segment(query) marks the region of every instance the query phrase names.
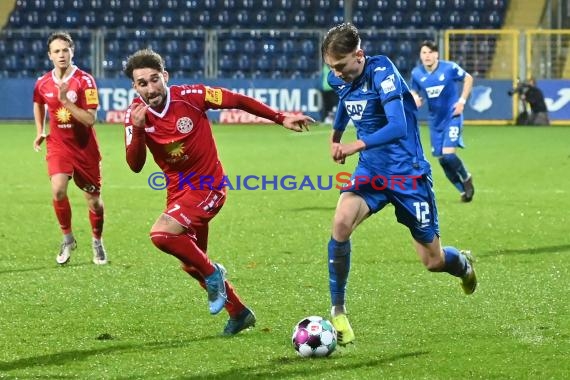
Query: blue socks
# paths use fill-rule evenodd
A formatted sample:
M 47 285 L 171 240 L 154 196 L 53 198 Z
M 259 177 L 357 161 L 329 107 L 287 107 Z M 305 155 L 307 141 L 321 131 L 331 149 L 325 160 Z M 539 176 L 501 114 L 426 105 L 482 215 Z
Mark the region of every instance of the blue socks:
M 457 277 L 461 277 L 465 275 L 468 268 L 468 262 L 466 258 L 454 247 L 450 246 L 445 246 L 447 247 L 443 247 L 445 264 L 442 270 L 443 271 Z
M 439 158 L 439 162 L 443 169 L 446 176 L 450 181 L 460 192 L 465 192 L 463 182 L 468 178 L 468 174 L 465 168 L 463 163 L 457 155 L 453 153 L 454 154 L 445 154 Z
M 329 280 L 329 286 L 331 297 L 331 301 L 332 305 L 345 305 L 345 293 L 347 281 L 350 269 L 350 262 L 351 244 L 350 240 L 343 242 L 338 242 L 331 237 L 331 239 L 328 244 L 328 258 Z

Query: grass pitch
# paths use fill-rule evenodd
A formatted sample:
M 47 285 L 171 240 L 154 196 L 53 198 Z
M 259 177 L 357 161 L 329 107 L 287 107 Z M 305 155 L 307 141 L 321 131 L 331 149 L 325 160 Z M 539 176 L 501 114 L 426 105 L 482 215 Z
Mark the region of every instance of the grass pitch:
M 13 379 L 426 379 L 564 379 L 570 372 L 570 314 L 568 296 L 570 288 L 570 128 L 466 127 L 465 138 L 469 148 L 459 153 L 474 176 L 476 191 L 474 202 L 465 205 L 431 156 L 443 243 L 474 251 L 480 286 L 473 296 L 464 296 L 455 277 L 425 271 L 415 254 L 406 228 L 396 223 L 391 206 L 366 221 L 353 235 L 353 257 L 347 304 L 357 339 L 354 345 L 336 350 L 330 358 L 309 360 L 296 356 L 289 339 L 295 322 L 308 315 L 329 315 L 326 247 L 338 191 L 282 190 L 230 191 L 227 204 L 211 224 L 209 256 L 225 265 L 240 294 L 258 316 L 257 328 L 229 339 L 220 337 L 227 315 L 209 316 L 205 293 L 179 268 L 176 260 L 152 247 L 147 232 L 164 207 L 165 193 L 149 189 L 147 177 L 158 169 L 149 157 L 143 173 L 131 174 L 124 159 L 123 127 L 114 125 L 96 126 L 102 151 L 106 218 L 104 238 L 111 264 L 99 268 L 91 263 L 90 236 L 86 204 L 79 189 L 70 186 L 74 231 L 79 244 L 68 266 L 57 267 L 55 260 L 61 238 L 53 211 L 44 155 L 32 152 L 33 124 L 2 124 L 0 128 L 2 218 L 0 222 L 0 378 Z M 295 134 L 275 126 L 215 126 L 215 136 L 228 176 L 326 176 L 354 169 L 355 159 L 339 167 L 329 159 L 328 128 L 315 126 L 309 134 Z M 429 153 L 426 128 L 422 128 L 425 148 Z

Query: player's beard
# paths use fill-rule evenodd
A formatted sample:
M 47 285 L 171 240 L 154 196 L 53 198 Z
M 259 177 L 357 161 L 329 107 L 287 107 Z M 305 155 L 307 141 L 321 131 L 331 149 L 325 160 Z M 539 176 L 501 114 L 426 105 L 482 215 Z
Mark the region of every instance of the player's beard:
M 159 108 L 164 104 L 165 98 L 165 94 L 160 93 L 147 97 L 146 102 L 148 104 L 153 108 Z

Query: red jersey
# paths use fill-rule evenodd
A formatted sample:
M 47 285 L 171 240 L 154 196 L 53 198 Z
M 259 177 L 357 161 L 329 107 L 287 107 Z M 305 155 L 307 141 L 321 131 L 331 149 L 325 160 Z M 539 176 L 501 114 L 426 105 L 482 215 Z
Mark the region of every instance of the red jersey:
M 49 120 L 49 134 L 46 140 L 49 155 L 55 150 L 60 151 L 78 159 L 95 160 L 101 160 L 94 128 L 83 125 L 73 117 L 70 111 L 66 109 L 58 99 L 58 89 L 55 84 L 61 82 L 55 77 L 54 69 L 38 79 L 34 88 L 33 101 L 41 105 L 47 105 Z M 61 81 L 69 84 L 67 95 L 68 99 L 82 109 L 97 109 L 99 104 L 96 83 L 93 77 L 86 72 L 74 67 L 73 71 Z
M 140 171 L 144 164 L 146 151 L 145 144 L 149 149 L 158 165 L 167 176 L 169 181 L 168 188 L 169 200 L 177 196 L 174 194 L 189 190 L 206 190 L 212 187 L 217 188 L 222 182 L 224 173 L 212 132 L 210 123 L 206 113 L 207 109 L 230 108 L 238 108 L 281 124 L 284 116 L 252 98 L 221 88 L 214 88 L 202 85 L 172 85 L 167 88 L 167 98 L 163 110 L 159 112 L 151 108 L 147 109 L 145 129 L 133 127 L 130 120 L 130 106 L 125 115 L 127 161 L 133 170 Z M 141 98 L 136 98 L 133 103 L 144 103 Z

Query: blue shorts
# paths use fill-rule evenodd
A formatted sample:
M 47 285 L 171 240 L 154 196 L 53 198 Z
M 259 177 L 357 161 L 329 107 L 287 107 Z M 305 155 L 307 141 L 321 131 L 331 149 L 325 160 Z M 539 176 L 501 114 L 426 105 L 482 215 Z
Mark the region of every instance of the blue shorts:
M 461 115 L 445 120 L 436 126 L 430 126 L 430 136 L 432 151 L 432 155 L 438 157 L 442 155 L 443 148 L 457 148 L 459 147 L 464 148 L 462 135 L 463 129 L 463 118 Z
M 351 178 L 351 183 L 341 189 L 341 192 L 352 192 L 362 197 L 369 208 L 371 214 L 378 212 L 390 203 L 395 207 L 395 214 L 398 222 L 408 227 L 414 239 L 423 243 L 428 243 L 433 241 L 435 237 L 440 235 L 439 230 L 437 210 L 434 193 L 432 189 L 433 183 L 430 173 L 419 176 L 387 176 L 374 175 L 365 168 L 358 166 Z

